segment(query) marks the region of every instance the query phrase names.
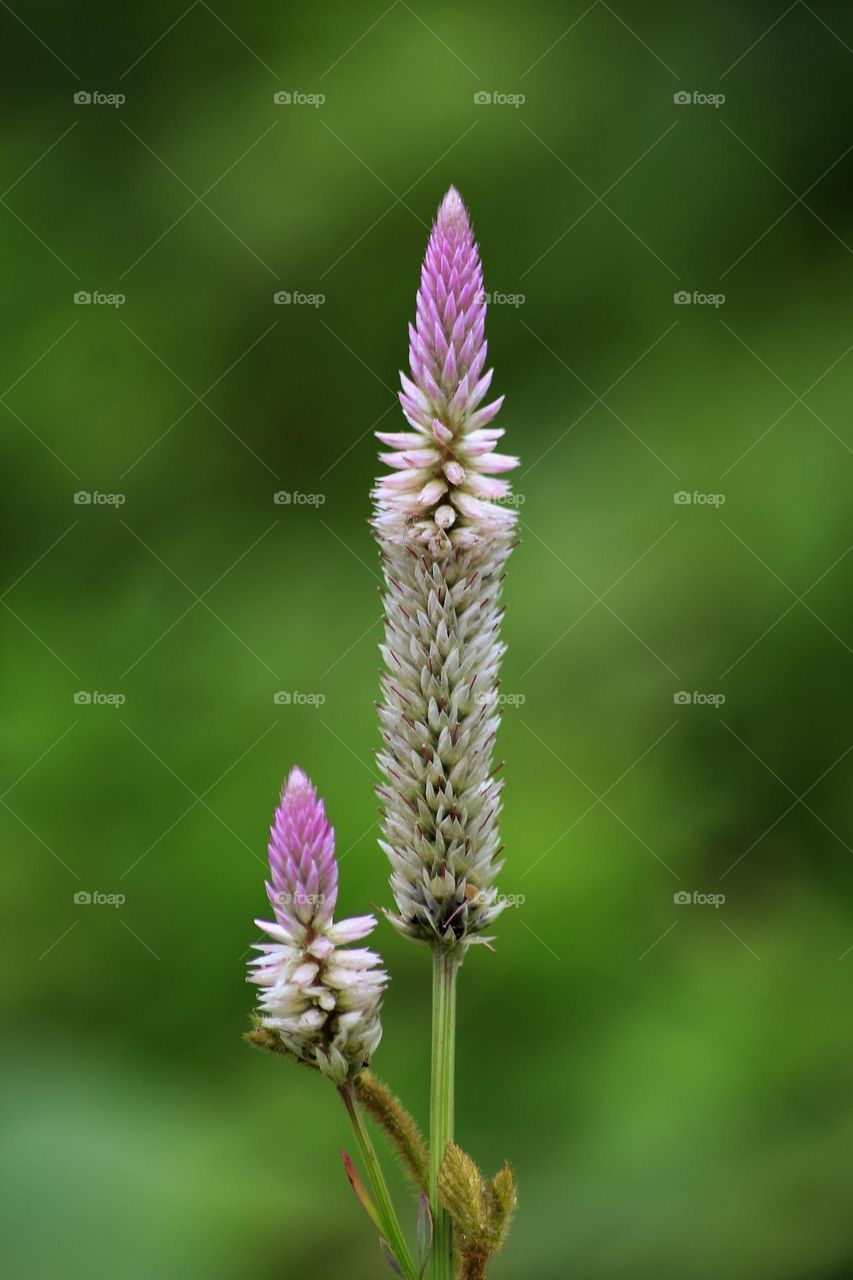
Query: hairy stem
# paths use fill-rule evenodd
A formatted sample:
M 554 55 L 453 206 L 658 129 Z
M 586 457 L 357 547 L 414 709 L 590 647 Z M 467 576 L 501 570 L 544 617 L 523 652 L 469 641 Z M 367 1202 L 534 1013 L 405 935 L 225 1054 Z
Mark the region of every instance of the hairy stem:
M 401 1229 L 379 1161 L 355 1094 L 352 1083 L 348 1081 L 339 1090 L 348 1114 L 368 1173 L 387 1242 L 408 1280 L 418 1280 L 419 1272 L 413 1261 Z
M 440 1204 L 438 1192 L 439 1173 L 446 1145 L 453 1140 L 456 995 L 456 979 L 458 961 L 453 952 L 435 945 L 433 955 L 433 1024 L 430 1125 L 430 1177 L 429 1190 L 434 1229 L 432 1256 L 432 1280 L 452 1280 L 452 1230 L 450 1217 Z

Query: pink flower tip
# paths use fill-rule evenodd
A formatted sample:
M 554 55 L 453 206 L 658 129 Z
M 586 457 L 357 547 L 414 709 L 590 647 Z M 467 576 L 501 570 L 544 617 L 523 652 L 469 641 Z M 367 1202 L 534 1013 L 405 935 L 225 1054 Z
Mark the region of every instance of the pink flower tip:
M 292 799 L 299 794 L 307 791 L 316 793 L 314 788 L 307 775 L 299 766 L 293 766 L 286 780 L 283 790 L 282 795 Z
M 455 187 L 451 185 L 445 195 L 439 208 L 436 220 L 437 224 L 442 231 L 459 233 L 470 230 L 470 220 L 465 204 Z
M 324 805 L 311 781 L 302 769 L 296 766 L 291 769 L 282 790 L 281 797 L 270 832 L 269 855 L 271 879 L 267 889 L 279 923 L 286 925 L 318 923 L 331 920 L 337 894 L 338 871 L 334 855 L 335 837 L 326 815 Z

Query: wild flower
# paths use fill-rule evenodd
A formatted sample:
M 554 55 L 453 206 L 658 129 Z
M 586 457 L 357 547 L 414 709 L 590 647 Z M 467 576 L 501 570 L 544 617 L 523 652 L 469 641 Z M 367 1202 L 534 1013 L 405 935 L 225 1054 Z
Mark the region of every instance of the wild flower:
M 276 920 L 255 922 L 273 941 L 255 945 L 260 954 L 250 961 L 250 980 L 260 986 L 259 1017 L 262 1027 L 277 1034 L 283 1046 L 299 1060 L 320 1070 L 338 1085 L 357 1075 L 367 1065 L 381 1038 L 380 1005 L 388 978 L 375 951 L 346 948 L 346 944 L 362 940 L 373 931 L 377 920 L 370 915 L 334 922 L 333 913 L 338 891 L 338 869 L 334 854 L 334 832 L 327 819 L 323 802 L 302 770 L 293 767 L 283 789 L 270 834 L 269 852 L 270 880 L 265 886 Z

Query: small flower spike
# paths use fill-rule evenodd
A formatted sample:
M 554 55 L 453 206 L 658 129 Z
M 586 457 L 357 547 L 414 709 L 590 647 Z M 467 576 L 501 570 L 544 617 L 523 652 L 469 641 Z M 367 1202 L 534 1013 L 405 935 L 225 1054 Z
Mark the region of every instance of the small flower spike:
M 499 591 L 516 524 L 508 482 L 497 476 L 517 465 L 517 459 L 494 451 L 502 430 L 491 425 L 504 397 L 483 405 L 493 375 L 486 371 L 485 306 L 481 263 L 465 206 L 454 188 L 449 189 L 438 211 L 422 270 L 414 326 L 410 326 L 410 377 L 402 375 L 401 405 L 412 431 L 377 434 L 389 451 L 379 455 L 391 471 L 376 482 L 373 527 L 380 546 L 386 586 L 383 700 L 379 713 L 383 744 L 377 759 L 386 781 L 378 791 L 384 806 L 382 847 L 391 863 L 391 884 L 399 914 L 389 917 L 403 935 L 447 948 L 480 940 L 503 906 L 494 883 L 501 866 L 498 826 L 502 782 L 494 777 L 492 751 L 498 725 L 498 674 L 501 657 Z
M 270 833 L 270 881 L 265 886 L 276 920 L 255 922 L 273 941 L 255 946 L 260 954 L 251 960 L 249 980 L 262 987 L 258 1011 L 262 1026 L 278 1034 L 285 1048 L 304 1063 L 317 1068 L 337 1085 L 357 1076 L 368 1063 L 381 1038 L 380 1005 L 388 977 L 377 954 L 367 949 L 346 949 L 346 944 L 361 940 L 371 933 L 377 921 L 371 915 L 334 922 L 333 915 L 338 889 L 338 870 L 334 855 L 334 834 L 314 786 L 301 769 L 294 768 L 287 779 Z

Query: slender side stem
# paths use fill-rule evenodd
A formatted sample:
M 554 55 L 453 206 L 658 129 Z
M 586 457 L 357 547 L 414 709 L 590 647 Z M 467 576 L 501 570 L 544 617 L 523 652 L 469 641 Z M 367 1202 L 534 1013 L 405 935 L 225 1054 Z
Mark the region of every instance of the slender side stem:
M 351 1083 L 347 1082 L 339 1090 L 351 1122 L 370 1180 L 388 1244 L 409 1280 L 418 1280 L 419 1272 L 413 1261 L 401 1229 L 378 1158 Z
M 429 1191 L 434 1233 L 432 1255 L 432 1280 L 452 1280 L 452 1226 L 449 1216 L 438 1201 L 438 1177 L 446 1145 L 453 1140 L 454 1124 L 454 1090 L 457 958 L 452 952 L 435 945 L 433 955 L 433 1023 L 430 1134 L 430 1180 Z

